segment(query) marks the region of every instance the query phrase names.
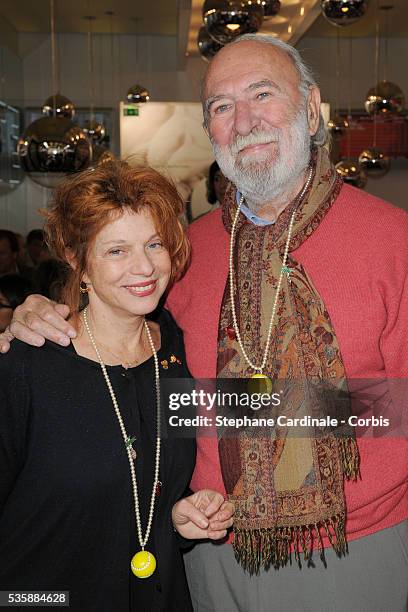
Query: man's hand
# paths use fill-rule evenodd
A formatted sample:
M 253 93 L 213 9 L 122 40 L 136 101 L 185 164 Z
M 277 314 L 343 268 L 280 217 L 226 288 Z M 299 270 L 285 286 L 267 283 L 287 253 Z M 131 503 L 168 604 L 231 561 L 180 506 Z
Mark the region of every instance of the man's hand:
M 0 334 L 0 352 L 3 353 L 9 352 L 8 351 L 10 347 L 10 343 L 13 339 L 15 337 L 11 333 L 9 329 L 9 326 L 7 326 L 4 332 Z
M 232 503 L 225 500 L 221 494 L 212 490 L 200 490 L 194 494 L 179 501 L 173 506 L 172 515 L 173 525 L 180 535 L 188 539 L 203 539 L 208 538 L 214 540 L 218 540 L 224 538 L 227 534 L 227 529 L 233 525 L 233 519 L 234 507 Z
M 65 320 L 69 314 L 68 306 L 56 303 L 43 296 L 37 295 L 30 295 L 23 304 L 17 307 L 14 312 L 12 321 L 7 331 L 0 335 L 0 352 L 5 353 L 9 350 L 11 340 L 15 337 L 22 341 L 35 346 L 39 346 L 44 345 L 45 338 L 63 346 L 68 346 L 72 338 L 76 337 L 76 330 Z

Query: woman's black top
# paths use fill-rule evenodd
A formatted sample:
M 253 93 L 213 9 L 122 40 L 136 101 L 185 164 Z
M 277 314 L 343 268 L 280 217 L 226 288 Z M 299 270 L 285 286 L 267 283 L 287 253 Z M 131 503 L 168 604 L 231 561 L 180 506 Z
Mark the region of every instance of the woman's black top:
M 191 439 L 163 438 L 160 466 L 161 493 L 157 497 L 152 530 L 146 549 L 154 553 L 157 559 L 157 570 L 149 579 L 137 579 L 130 571 L 130 558 L 141 548 L 138 544 L 129 464 L 117 418 L 99 364 L 76 354 L 72 347 L 64 348 L 50 342 L 38 349 L 15 340 L 9 353 L 0 357 L 0 590 L 27 590 L 70 591 L 70 610 L 77 612 L 111 612 L 188 611 L 191 607 L 178 538 L 171 526 L 171 507 L 187 490 L 195 460 L 195 442 Z M 136 367 L 126 370 L 120 366 L 107 366 L 128 435 L 135 437 L 136 463 L 143 536 L 145 532 L 153 480 L 156 433 L 156 407 L 154 362 L 152 358 Z M 189 376 L 181 333 L 167 311 L 162 311 L 157 320 L 161 330 L 161 348 L 158 354 L 161 378 Z

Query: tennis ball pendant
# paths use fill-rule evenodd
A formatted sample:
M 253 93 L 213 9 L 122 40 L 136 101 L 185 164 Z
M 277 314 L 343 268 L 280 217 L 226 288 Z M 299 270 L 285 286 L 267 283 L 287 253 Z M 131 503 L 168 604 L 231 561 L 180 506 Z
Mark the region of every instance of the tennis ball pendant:
M 140 551 L 134 555 L 131 561 L 131 569 L 134 575 L 139 578 L 143 579 L 148 578 L 153 574 L 156 568 L 156 560 L 153 554 L 147 551 L 142 550 L 144 551 Z
M 273 388 L 271 379 L 267 376 L 263 374 L 259 373 L 254 373 L 250 378 L 255 380 L 252 384 L 251 381 L 248 386 L 249 393 L 262 393 L 271 394 Z

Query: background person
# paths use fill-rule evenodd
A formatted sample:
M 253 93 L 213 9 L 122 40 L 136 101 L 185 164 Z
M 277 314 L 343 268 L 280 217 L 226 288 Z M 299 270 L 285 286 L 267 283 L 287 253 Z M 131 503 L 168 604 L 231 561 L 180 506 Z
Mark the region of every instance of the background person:
M 207 199 L 214 209 L 218 208 L 222 202 L 228 185 L 228 181 L 222 173 L 216 161 L 214 161 L 211 165 L 209 169 L 207 187 Z
M 18 267 L 24 268 L 31 265 L 31 261 L 28 254 L 26 250 L 26 241 L 23 235 L 19 233 L 14 232 L 18 242 L 19 252 L 18 250 L 17 263 Z
M 68 276 L 69 268 L 60 260 L 49 258 L 39 264 L 36 271 L 35 276 L 38 293 L 48 298 L 60 303 L 63 290 Z
M 205 202 L 200 198 L 194 197 L 191 203 L 191 207 L 192 221 L 197 220 L 212 210 L 218 208 L 223 198 L 228 182 L 223 175 L 216 161 L 214 161 L 210 166 L 208 170 L 208 175 L 205 182 L 206 192 L 206 198 L 207 202 Z
M 4 230 L 0 229 L 0 276 L 8 274 L 17 274 L 34 284 L 34 277 L 32 268 L 22 263 L 20 257 L 21 251 L 17 234 L 9 230 Z
M 45 240 L 44 233 L 42 229 L 32 229 L 28 234 L 26 240 L 26 250 L 31 262 L 31 265 L 36 268 L 41 262 L 45 261 L 51 257 L 51 255 L 47 244 Z
M 23 303 L 28 296 L 34 292 L 34 289 L 30 282 L 18 275 L 14 274 L 10 274 L 0 277 L 0 332 L 3 332 L 9 324 L 12 318 L 14 309 Z
M 8 274 L 18 274 L 17 258 L 19 251 L 19 244 L 16 236 L 12 231 L 0 229 L 0 276 Z

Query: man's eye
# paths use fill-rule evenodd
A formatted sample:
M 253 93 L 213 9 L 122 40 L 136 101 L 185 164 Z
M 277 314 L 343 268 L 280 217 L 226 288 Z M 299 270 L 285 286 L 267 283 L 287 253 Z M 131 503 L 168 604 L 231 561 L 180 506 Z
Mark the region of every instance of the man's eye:
M 223 105 L 218 106 L 214 109 L 214 113 L 217 114 L 222 113 L 229 109 L 230 105 L 226 104 L 221 104 Z
M 271 96 L 271 93 L 267 91 L 263 92 L 261 92 L 257 94 L 257 99 L 263 99 L 267 98 Z

